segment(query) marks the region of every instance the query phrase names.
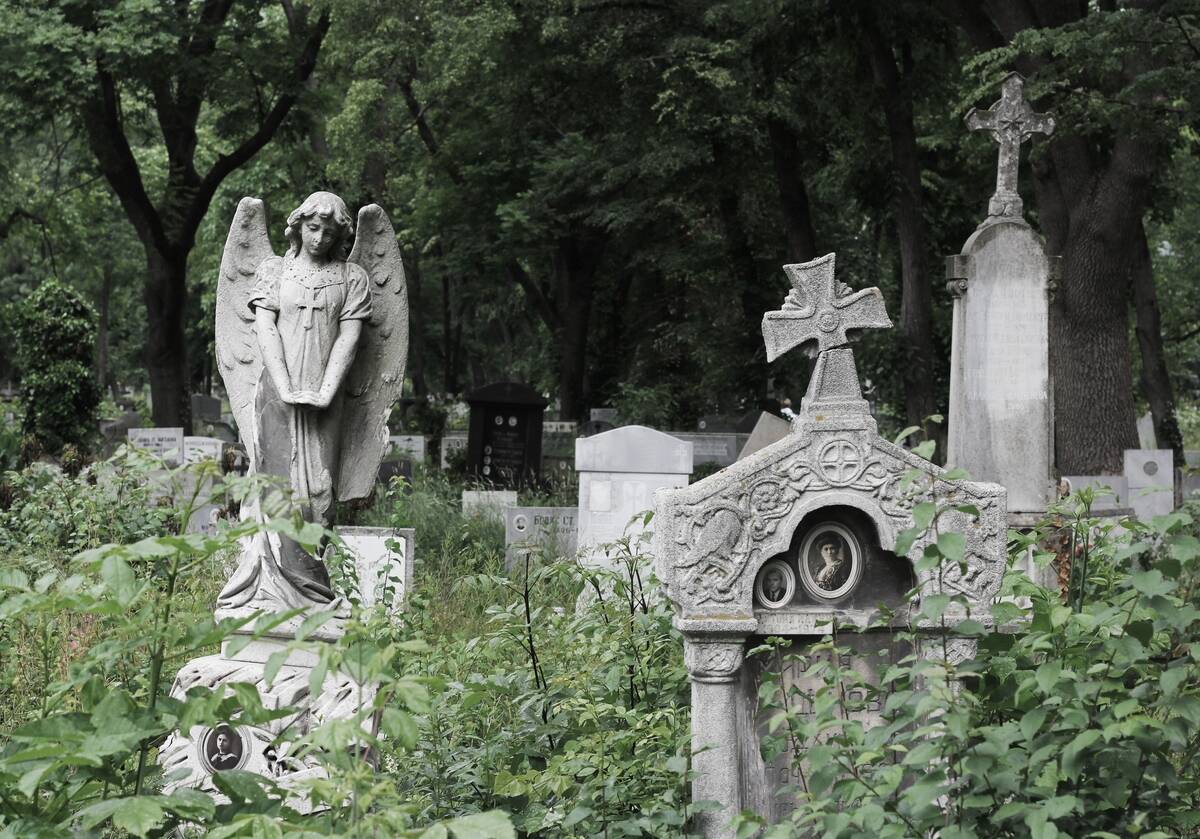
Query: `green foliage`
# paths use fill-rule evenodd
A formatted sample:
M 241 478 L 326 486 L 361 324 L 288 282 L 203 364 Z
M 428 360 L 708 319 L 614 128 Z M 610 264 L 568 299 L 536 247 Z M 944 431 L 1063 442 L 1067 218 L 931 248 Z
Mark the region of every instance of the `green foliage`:
M 1075 499 L 1074 529 L 1095 539 L 1075 542 L 1078 571 L 1071 603 L 1010 570 L 994 612 L 997 628 L 970 619 L 950 628 L 942 619 L 954 598 L 925 598 L 915 619 L 942 630 L 924 634 L 925 650 L 882 669 L 879 686 L 865 683 L 860 674 L 837 663 L 837 637 L 793 657 L 796 669 L 818 679 L 810 714 L 769 670 L 760 692 L 765 712 L 774 716 L 763 748 L 771 756 L 799 743 L 809 744 L 792 768 L 798 807 L 786 823 L 767 830 L 765 837 L 906 837 L 935 834 L 945 837 L 1186 836 L 1196 830 L 1200 783 L 1195 756 L 1200 743 L 1200 612 L 1197 608 L 1198 507 L 1155 519 L 1149 526 L 1127 521 L 1128 533 L 1097 532 L 1086 499 Z M 962 550 L 940 539 L 925 552 L 930 563 L 954 562 Z M 944 654 L 949 645 L 977 642 L 979 655 L 958 665 Z M 866 729 L 860 721 L 866 706 L 882 707 L 883 724 Z M 778 639 L 758 649 L 758 655 L 786 655 Z M 1037 536 L 1015 542 L 1016 556 L 1037 542 Z M 762 822 L 754 814 L 742 814 L 742 831 Z M 936 521 L 930 514 L 916 532 Z M 900 636 L 917 642 L 916 632 Z
M 96 324 L 96 312 L 77 292 L 54 280 L 49 280 L 23 300 L 9 308 L 6 319 L 13 336 L 15 359 L 20 370 L 25 433 L 35 438 L 42 451 L 58 455 L 67 444 L 85 448 L 95 435 L 100 397 L 92 364 Z

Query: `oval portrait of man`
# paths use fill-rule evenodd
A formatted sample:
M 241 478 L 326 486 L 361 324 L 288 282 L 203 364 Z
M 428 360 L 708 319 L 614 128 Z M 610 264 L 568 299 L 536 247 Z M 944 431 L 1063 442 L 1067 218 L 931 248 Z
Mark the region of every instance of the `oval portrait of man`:
M 246 745 L 237 729 L 226 723 L 207 730 L 201 741 L 200 748 L 205 764 L 210 771 L 221 771 L 240 767 L 246 754 Z
M 837 599 L 849 593 L 861 578 L 863 561 L 858 541 L 848 528 L 836 523 L 826 523 L 817 526 L 807 535 L 801 548 L 800 561 L 801 576 L 806 590 L 816 597 L 824 599 Z
M 769 608 L 778 608 L 787 604 L 791 601 L 795 591 L 795 575 L 790 566 L 782 560 L 775 559 L 767 562 L 759 573 L 756 585 L 756 593 L 759 605 Z

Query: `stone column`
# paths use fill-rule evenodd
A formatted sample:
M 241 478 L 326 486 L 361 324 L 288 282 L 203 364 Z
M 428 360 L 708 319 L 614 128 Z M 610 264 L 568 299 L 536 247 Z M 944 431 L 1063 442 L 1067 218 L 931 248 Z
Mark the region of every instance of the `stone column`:
M 685 635 L 685 661 L 691 680 L 691 721 L 694 777 L 693 784 L 693 801 L 718 801 L 722 810 L 697 814 L 696 825 L 704 839 L 734 839 L 735 833 L 729 822 L 742 808 L 739 750 L 742 734 L 738 727 L 739 678 L 745 650 L 745 635 L 722 634 L 699 636 Z

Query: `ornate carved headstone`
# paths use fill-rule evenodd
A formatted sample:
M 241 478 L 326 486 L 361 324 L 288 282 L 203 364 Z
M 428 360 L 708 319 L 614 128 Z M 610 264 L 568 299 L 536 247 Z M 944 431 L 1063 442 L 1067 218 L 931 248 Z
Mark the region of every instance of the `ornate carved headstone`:
M 1000 146 L 996 191 L 989 204 L 989 215 L 965 243 L 962 253 L 946 259 L 947 286 L 954 296 L 947 463 L 964 469 L 975 479 L 999 482 L 1008 489 L 1008 505 L 1015 525 L 1033 524 L 1046 509 L 1054 493 L 1053 420 L 1052 385 L 1049 366 L 1048 307 L 1057 260 L 1046 257 L 1040 239 L 1022 216 L 1022 204 L 1016 189 L 1020 143 L 1036 133 L 1050 134 L 1055 126 L 1052 117 L 1035 113 L 1023 97 L 1023 79 L 1013 72 L 1002 82 L 1002 98 L 987 111 L 971 110 L 966 119 L 971 130 L 988 130 Z
M 1001 486 L 945 479 L 944 470 L 880 437 L 861 393 L 848 331 L 891 326 L 877 288 L 854 292 L 835 280 L 833 254 L 803 265 L 784 266 L 793 286 L 781 310 L 765 314 L 762 326 L 769 359 L 808 343 L 818 359 L 798 416 L 787 436 L 714 475 L 685 488 L 659 491 L 655 496 L 654 547 L 658 574 L 676 608 L 675 624 L 685 637 L 685 660 L 692 682 L 692 725 L 695 775 L 693 799 L 720 802 L 722 810 L 701 814 L 699 826 L 706 839 L 733 837 L 728 821 L 736 812 L 749 808 L 776 822 L 788 812 L 788 800 L 777 795 L 787 779 L 787 763 L 767 766 L 760 755 L 756 680 L 761 664 L 745 665 L 745 651 L 763 635 L 785 636 L 798 650 L 821 640 L 833 622 L 864 627 L 880 604 L 904 611 L 906 591 L 917 587 L 922 597 L 941 592 L 965 595 L 975 619 L 986 621 L 1006 563 L 1005 491 Z M 977 506 L 978 520 L 956 512 L 943 517 L 939 526 L 965 535 L 966 565 L 917 572 L 913 564 L 928 544 L 922 538 L 902 557 L 894 553 L 898 533 L 912 525 L 913 496 L 902 489 L 902 479 L 914 469 L 925 477 L 926 492 Z M 848 643 L 859 652 L 853 662 L 869 679 L 877 670 L 879 648 L 901 654 L 889 633 L 874 633 Z M 955 651 L 962 658 L 974 654 L 968 643 Z M 796 673 L 782 676 L 803 688 Z M 952 622 L 964 616 L 958 610 L 947 617 Z

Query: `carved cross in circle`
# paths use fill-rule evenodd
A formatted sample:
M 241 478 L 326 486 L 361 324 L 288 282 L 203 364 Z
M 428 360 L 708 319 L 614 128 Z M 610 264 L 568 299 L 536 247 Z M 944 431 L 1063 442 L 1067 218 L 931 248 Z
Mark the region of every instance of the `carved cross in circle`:
M 1025 100 L 1023 90 L 1024 78 L 1016 73 L 1011 73 L 1003 80 L 1001 99 L 985 112 L 974 108 L 965 116 L 969 130 L 988 130 L 999 145 L 996 191 L 989 205 L 989 215 L 1021 215 L 1021 202 L 1017 193 L 1017 181 L 1020 147 L 1023 141 L 1030 139 L 1034 133 L 1052 134 L 1056 123 L 1051 115 L 1034 112 L 1029 102 Z
M 312 295 L 311 299 L 307 303 L 302 299 L 297 303 L 297 307 L 304 310 L 304 317 L 302 325 L 305 330 L 310 330 L 313 325 L 313 310 L 320 310 L 324 308 L 323 304 L 319 299 L 319 289 L 311 289 Z
M 818 465 L 821 472 L 830 484 L 841 485 L 851 483 L 860 471 L 862 466 L 862 457 L 857 447 L 848 440 L 834 440 L 826 445 L 821 451 L 818 460 Z

